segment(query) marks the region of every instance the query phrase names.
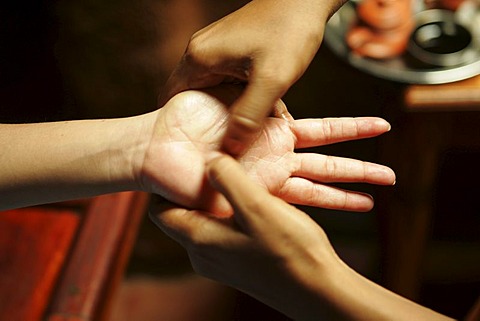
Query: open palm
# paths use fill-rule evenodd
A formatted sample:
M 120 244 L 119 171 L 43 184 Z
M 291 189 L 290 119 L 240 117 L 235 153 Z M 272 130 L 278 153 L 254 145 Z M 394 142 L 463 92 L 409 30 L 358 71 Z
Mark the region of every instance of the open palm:
M 291 203 L 335 209 L 362 211 L 370 210 L 373 205 L 371 197 L 362 193 L 342 190 L 325 184 L 335 182 L 361 182 L 386 185 L 394 184 L 395 176 L 392 170 L 383 166 L 355 160 L 310 153 L 295 153 L 295 149 L 318 146 L 344 141 L 376 136 L 389 130 L 388 122 L 378 118 L 344 118 L 289 120 L 271 117 L 267 119 L 263 131 L 250 148 L 239 160 L 253 180 L 264 186 L 271 193 Z M 228 108 L 239 93 L 235 88 L 228 87 L 206 91 L 189 91 L 177 95 L 158 111 L 155 131 L 145 157 L 142 172 L 142 183 L 146 189 L 185 207 L 204 209 L 217 214 L 225 214 L 230 212 L 230 207 L 223 197 L 208 185 L 205 175 L 205 161 L 213 157 L 218 153 L 228 120 Z

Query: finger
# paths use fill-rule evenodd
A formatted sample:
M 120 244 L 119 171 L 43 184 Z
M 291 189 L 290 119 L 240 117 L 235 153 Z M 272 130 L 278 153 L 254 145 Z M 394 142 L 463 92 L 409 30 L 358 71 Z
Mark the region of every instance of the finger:
M 389 131 L 391 127 L 389 123 L 384 119 L 373 117 L 361 117 L 357 118 L 335 118 L 313 119 L 307 119 L 297 120 L 292 123 L 292 130 L 297 139 L 296 148 L 303 148 L 312 147 L 346 141 L 374 137 Z
M 232 107 L 229 121 L 226 133 L 223 142 L 222 149 L 233 156 L 240 156 L 257 136 L 262 128 L 264 120 L 272 111 L 276 102 L 281 98 L 285 91 L 284 87 L 276 81 L 269 79 L 253 79 L 247 86 L 244 92 L 234 104 Z
M 244 228 L 250 226 L 250 221 L 263 217 L 268 217 L 287 204 L 272 195 L 262 187 L 251 181 L 238 162 L 228 156 L 224 155 L 217 158 L 207 164 L 207 171 L 209 179 L 213 186 L 223 194 L 231 204 L 235 211 L 234 217 L 237 223 Z
M 280 99 L 275 104 L 272 112 L 272 116 L 278 118 L 280 118 L 287 121 L 293 121 L 294 119 L 293 117 L 288 110 L 287 107 L 284 102 Z
M 385 166 L 353 159 L 308 153 L 300 153 L 295 156 L 300 159 L 299 164 L 299 168 L 292 173 L 293 175 L 324 183 L 337 182 L 339 183 L 344 182 L 366 183 L 382 185 L 393 185 L 395 182 L 395 174 L 391 168 Z
M 277 196 L 289 203 L 323 208 L 328 209 L 362 212 L 370 211 L 373 207 L 374 203 L 373 198 L 369 195 L 364 193 L 344 190 L 334 187 L 315 183 L 311 181 L 297 177 L 291 177 L 285 184 L 279 192 Z
M 176 206 L 172 203 L 166 202 L 161 203 L 157 202 L 152 202 L 149 211 L 149 217 L 164 233 L 188 249 L 192 246 L 196 246 L 212 244 L 219 244 L 223 243 L 227 240 L 232 243 L 235 241 L 243 242 L 243 237 L 234 227 L 231 220 L 213 216 L 206 212 L 195 210 L 190 210 Z

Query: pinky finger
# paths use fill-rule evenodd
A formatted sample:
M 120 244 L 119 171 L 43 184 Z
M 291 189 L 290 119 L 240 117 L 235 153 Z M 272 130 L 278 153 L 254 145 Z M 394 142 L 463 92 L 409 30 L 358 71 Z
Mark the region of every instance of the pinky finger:
M 287 181 L 283 187 L 276 195 L 289 203 L 329 209 L 349 211 L 360 212 L 368 212 L 373 208 L 374 204 L 373 198 L 369 194 L 353 191 L 344 190 L 336 187 L 316 183 L 309 180 L 298 177 L 292 177 Z

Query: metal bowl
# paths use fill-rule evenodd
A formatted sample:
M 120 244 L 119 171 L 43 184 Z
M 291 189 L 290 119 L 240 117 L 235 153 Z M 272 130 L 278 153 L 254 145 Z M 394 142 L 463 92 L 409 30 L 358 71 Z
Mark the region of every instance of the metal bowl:
M 475 60 L 479 50 L 478 43 L 469 28 L 469 26 L 465 26 L 458 20 L 453 12 L 439 9 L 433 9 L 420 12 L 415 16 L 416 26 L 409 41 L 408 51 L 419 60 L 432 65 L 446 67 L 456 66 L 469 63 Z
M 480 9 L 475 2 L 470 2 L 471 6 L 465 6 L 455 13 L 455 20 L 459 25 L 464 26 L 472 33 L 472 43 L 468 45 L 467 54 L 458 58 L 454 58 L 455 63 L 461 60 L 465 61 L 454 65 L 452 61 L 432 63 L 427 63 L 416 57 L 408 50 L 403 54 L 395 58 L 384 60 L 365 58 L 354 54 L 349 48 L 345 41 L 345 37 L 349 27 L 356 18 L 355 6 L 357 0 L 353 0 L 348 2 L 332 17 L 327 25 L 325 33 L 325 43 L 333 52 L 356 68 L 378 77 L 394 81 L 415 84 L 436 84 L 452 82 L 472 77 L 480 74 L 480 50 L 478 46 L 480 39 Z M 415 24 L 418 26 L 422 25 L 421 19 L 423 10 L 418 10 L 415 19 L 420 20 Z

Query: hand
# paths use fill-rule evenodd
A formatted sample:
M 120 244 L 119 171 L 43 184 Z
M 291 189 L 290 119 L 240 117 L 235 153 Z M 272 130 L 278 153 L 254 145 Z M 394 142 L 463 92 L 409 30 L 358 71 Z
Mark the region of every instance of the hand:
M 323 230 L 309 216 L 278 198 L 272 196 L 265 189 L 251 181 L 236 161 L 228 156 L 222 156 L 209 162 L 207 169 L 210 182 L 228 199 L 235 211 L 233 217 L 219 218 L 205 212 L 180 208 L 165 204 L 155 204 L 150 213 L 151 218 L 164 232 L 186 248 L 194 270 L 202 275 L 238 289 L 256 298 L 296 320 L 441 320 L 451 319 L 418 305 L 383 288 L 350 269 L 336 254 Z
M 294 149 L 325 145 L 332 143 L 375 136 L 388 131 L 390 125 L 380 118 L 352 118 L 288 120 L 277 118 L 268 118 L 262 133 L 253 143 L 250 149 L 239 160 L 253 180 L 274 194 L 291 203 L 336 209 L 359 211 L 369 211 L 373 205 L 371 197 L 361 193 L 346 191 L 323 184 L 335 182 L 362 182 L 389 185 L 394 184 L 395 178 L 392 170 L 384 166 L 348 159 L 309 153 L 295 153 Z M 156 118 L 155 129 L 142 166 L 140 178 L 142 189 L 161 195 L 171 201 L 186 207 L 205 209 L 218 214 L 228 214 L 232 212 L 230 206 L 221 195 L 210 187 L 205 178 L 205 161 L 215 156 L 219 149 L 226 127 L 230 102 L 236 98 L 239 92 L 234 86 L 219 89 L 206 92 L 190 91 L 177 95 L 155 114 Z
M 247 84 L 244 93 L 234 102 L 228 127 L 222 147 L 229 153 L 237 156 L 243 153 L 261 129 L 265 117 L 271 112 L 273 107 L 295 81 L 303 74 L 315 55 L 321 43 L 326 22 L 330 15 L 343 1 L 293 0 L 255 0 L 220 20 L 215 22 L 194 34 L 183 57 L 167 82 L 159 102 L 161 106 L 170 98 L 184 90 L 210 87 L 226 82 L 239 81 Z
M 161 230 L 186 248 L 193 268 L 199 274 L 238 289 L 270 305 L 291 316 L 290 309 L 297 303 L 308 306 L 312 301 L 297 284 L 312 281 L 305 268 L 309 269 L 310 275 L 320 274 L 323 267 L 338 260 L 335 253 L 322 229 L 306 214 L 268 193 L 265 189 L 251 181 L 238 163 L 228 156 L 215 159 L 207 165 L 207 170 L 210 182 L 224 194 L 236 210 L 232 219 L 217 218 L 206 212 L 177 208 L 164 202 L 153 205 L 150 212 L 151 217 Z M 318 308 L 318 304 L 312 305 L 307 309 Z

